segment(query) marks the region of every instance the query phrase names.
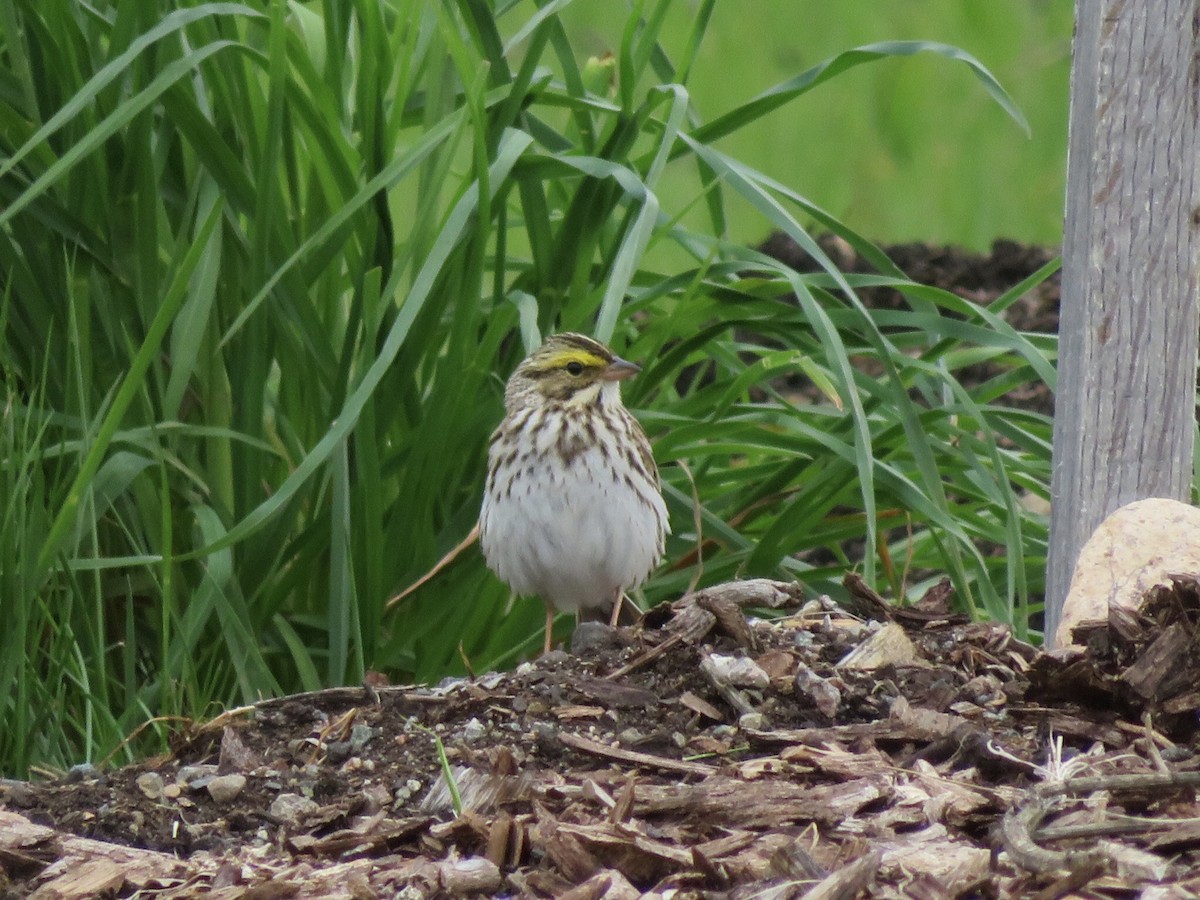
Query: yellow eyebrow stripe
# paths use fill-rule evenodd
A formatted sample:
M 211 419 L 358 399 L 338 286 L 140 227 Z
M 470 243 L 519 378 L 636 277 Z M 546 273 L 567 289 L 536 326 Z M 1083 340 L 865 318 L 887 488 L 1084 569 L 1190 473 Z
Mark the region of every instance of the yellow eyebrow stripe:
M 588 367 L 603 368 L 608 365 L 608 361 L 596 354 L 581 349 L 571 349 L 557 352 L 548 357 L 544 369 L 555 369 L 565 367 L 568 363 L 573 361 L 578 362 Z

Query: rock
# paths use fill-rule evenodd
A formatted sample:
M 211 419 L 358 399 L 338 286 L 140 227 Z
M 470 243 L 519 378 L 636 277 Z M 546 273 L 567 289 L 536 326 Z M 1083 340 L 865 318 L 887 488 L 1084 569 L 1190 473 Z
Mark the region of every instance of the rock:
M 184 765 L 177 771 L 175 779 L 176 783 L 193 790 L 202 790 L 217 773 L 217 766 L 211 764 Z
M 138 776 L 135 783 L 144 796 L 151 800 L 155 800 L 159 799 L 164 795 L 165 785 L 163 779 L 159 773 L 155 772 L 145 772 Z
M 1055 646 L 1063 647 L 1072 643 L 1071 629 L 1085 621 L 1107 619 L 1110 605 L 1136 610 L 1147 593 L 1154 587 L 1168 584 L 1170 575 L 1200 575 L 1200 509 L 1175 500 L 1153 498 L 1133 502 L 1120 508 L 1104 520 L 1084 545 L 1077 560 L 1060 622 L 1054 638 Z
M 68 771 L 66 775 L 66 780 L 70 783 L 79 783 L 88 780 L 96 779 L 100 777 L 99 771 L 90 763 L 81 763 L 72 766 Z
M 237 729 L 231 726 L 227 726 L 222 730 L 222 735 L 218 765 L 218 770 L 223 773 L 242 772 L 248 772 L 261 765 L 262 761 L 257 754 L 248 747 Z
M 763 690 L 769 686 L 771 680 L 765 670 L 751 659 L 746 657 L 711 654 L 701 663 L 709 665 L 715 677 L 726 684 L 737 687 L 745 687 Z
M 842 700 L 842 693 L 832 681 L 819 675 L 804 663 L 799 663 L 794 679 L 794 689 L 797 695 L 805 698 L 811 703 L 829 720 L 833 720 L 841 706 Z
M 296 824 L 305 816 L 315 812 L 320 809 L 319 804 L 309 798 L 293 793 L 285 793 L 277 796 L 272 802 L 269 808 L 270 815 L 285 824 Z
M 465 743 L 474 743 L 484 738 L 487 733 L 487 728 L 478 718 L 474 717 L 464 723 L 459 736 Z
M 753 731 L 761 731 L 769 728 L 769 722 L 764 714 L 757 712 L 750 712 L 739 716 L 738 725 L 740 729 Z
M 923 664 L 919 657 L 915 647 L 902 626 L 893 622 L 882 626 L 843 657 L 837 664 L 838 668 L 873 670 L 888 666 Z
M 377 730 L 365 724 L 359 723 L 353 726 L 351 730 L 350 745 L 354 752 L 361 752 L 367 745 L 377 734 Z
M 245 776 L 240 774 L 214 776 L 206 786 L 208 793 L 217 804 L 225 804 L 237 798 L 245 787 L 247 780 Z
M 571 653 L 577 656 L 590 656 L 606 650 L 617 650 L 629 645 L 629 641 L 620 629 L 613 628 L 603 622 L 583 621 L 577 625 L 571 639 Z

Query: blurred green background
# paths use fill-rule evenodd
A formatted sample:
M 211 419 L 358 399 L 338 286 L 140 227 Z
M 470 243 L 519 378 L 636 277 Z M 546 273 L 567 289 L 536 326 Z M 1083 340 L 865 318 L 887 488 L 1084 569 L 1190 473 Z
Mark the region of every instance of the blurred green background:
M 985 249 L 998 237 L 1054 246 L 1061 241 L 1073 4 L 1064 0 L 1024 0 L 996 4 L 974 0 L 848 0 L 838 3 L 756 0 L 750 3 L 718 3 L 690 78 L 691 97 L 706 121 L 842 50 L 880 41 L 927 40 L 956 45 L 979 59 L 1008 91 L 1030 123 L 1029 137 L 986 95 L 967 69 L 928 55 L 890 60 L 851 71 L 759 122 L 716 143 L 720 150 L 801 191 L 850 227 L 879 242 L 925 241 Z M 582 0 L 563 11 L 577 47 L 596 56 L 617 50 L 623 18 L 606 0 Z M 669 55 L 678 58 L 699 2 L 674 3 L 661 40 Z M 733 207 L 732 238 L 752 243 L 763 238 L 761 218 Z M 681 196 L 695 193 L 691 184 L 679 187 Z

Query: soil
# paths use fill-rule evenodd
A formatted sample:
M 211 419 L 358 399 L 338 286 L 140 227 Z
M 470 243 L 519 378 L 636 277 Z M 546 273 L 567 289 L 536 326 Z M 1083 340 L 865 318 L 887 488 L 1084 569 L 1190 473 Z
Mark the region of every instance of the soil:
M 914 282 L 947 290 L 980 305 L 985 306 L 1057 257 L 1057 249 L 1026 245 L 1002 239 L 994 242 L 989 253 L 976 253 L 949 245 L 938 246 L 919 243 L 894 244 L 882 248 L 889 259 Z M 1053 333 L 1057 332 L 1060 289 L 1059 273 L 1055 273 L 1014 303 L 1005 314 L 1006 321 L 1019 331 Z M 845 273 L 878 274 L 873 266 L 844 240 L 832 234 L 823 234 L 816 239 L 819 247 Z M 760 250 L 802 272 L 820 271 L 820 266 L 788 236 L 777 232 L 761 245 Z M 900 292 L 890 288 L 868 288 L 860 290 L 860 296 L 868 306 L 879 308 L 899 308 L 907 303 Z
M 799 586 L 756 580 L 704 589 L 615 632 L 593 623 L 579 626 L 570 652 L 557 650 L 515 670 L 425 687 L 391 687 L 375 676 L 365 685 L 265 701 L 179 732 L 169 754 L 111 771 L 84 767 L 43 782 L 0 781 L 0 897 L 393 897 L 464 896 L 598 897 L 1129 896 L 1135 885 L 1153 885 L 1175 897 L 1200 890 L 1200 745 L 1195 640 L 1200 621 L 1200 584 L 1158 593 L 1143 614 L 1081 631 L 1087 650 L 1043 654 L 999 625 L 967 622 L 954 614 L 950 588 L 943 583 L 912 609 L 894 610 L 852 574 L 845 609 L 826 598 L 804 598 Z M 1049 259 L 1047 251 L 999 243 L 989 257 L 941 248 L 890 248 L 894 259 L 915 277 L 987 302 Z M 1018 330 L 1052 329 L 1058 302 L 1053 281 L 1007 312 Z M 881 290 L 870 302 L 896 302 Z
M 412 897 L 435 896 L 636 897 L 1058 896 L 1087 887 L 1082 896 L 1123 896 L 1133 884 L 1157 884 L 1180 897 L 1200 888 L 1200 830 L 1196 826 L 1200 757 L 1194 653 L 1165 658 L 1160 634 L 1195 634 L 1200 620 L 1200 583 L 1160 592 L 1144 615 L 1084 629 L 1089 650 L 1046 656 L 996 624 L 968 623 L 948 612 L 949 588 L 941 585 L 913 609 L 895 610 L 852 575 L 850 612 L 821 597 L 803 603 L 798 586 L 755 580 L 705 589 L 616 632 L 592 623 L 577 630 L 573 652 L 555 651 L 510 673 L 454 681 L 432 688 L 365 685 L 279 699 L 236 710 L 180 735 L 172 754 L 108 772 L 86 769 L 43 783 L 0 782 L 0 895 L 7 897 Z M 746 616 L 745 608 L 791 607 L 790 614 L 770 621 Z
M 944 289 L 980 306 L 986 306 L 1055 259 L 1057 250 L 997 239 L 988 254 L 970 252 L 951 246 L 935 246 L 918 243 L 896 244 L 883 248 L 889 259 L 915 283 Z M 1060 275 L 1057 271 L 1023 294 L 1000 313 L 1002 319 L 1019 332 L 1050 334 L 1057 333 L 1060 296 Z M 817 239 L 821 249 L 844 273 L 882 274 L 840 237 L 825 233 Z M 802 272 L 821 272 L 821 265 L 787 236 L 778 232 L 761 245 L 760 250 Z M 1053 396 L 1046 384 L 1036 381 L 1011 390 L 996 402 L 1052 416 Z M 901 291 L 891 288 L 858 288 L 858 297 L 867 308 L 886 309 L 907 308 L 908 302 Z M 986 362 L 955 371 L 955 376 L 967 389 L 987 382 L 1003 371 L 998 365 Z M 814 390 L 814 401 L 821 400 Z

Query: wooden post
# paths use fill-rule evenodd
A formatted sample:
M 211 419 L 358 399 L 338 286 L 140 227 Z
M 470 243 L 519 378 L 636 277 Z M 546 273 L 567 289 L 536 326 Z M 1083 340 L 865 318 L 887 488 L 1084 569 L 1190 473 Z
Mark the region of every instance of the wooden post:
M 1190 500 L 1196 398 L 1198 253 L 1200 249 L 1200 0 L 1076 0 L 1076 30 L 1072 70 L 1059 369 L 1055 408 L 1051 519 L 1046 601 L 1046 637 L 1052 640 L 1080 547 L 1106 515 L 1127 502 L 1151 496 Z

